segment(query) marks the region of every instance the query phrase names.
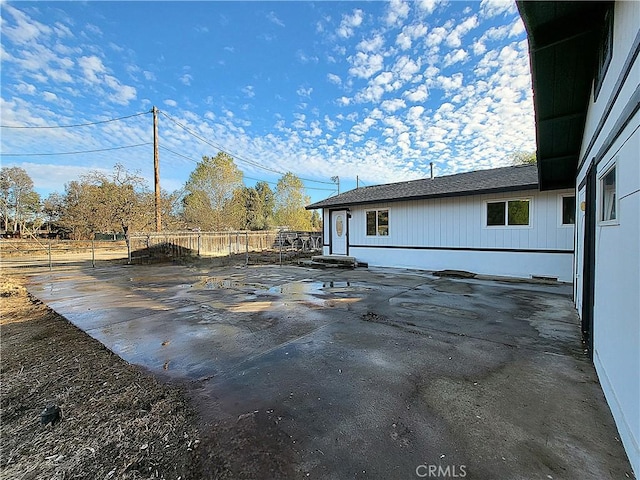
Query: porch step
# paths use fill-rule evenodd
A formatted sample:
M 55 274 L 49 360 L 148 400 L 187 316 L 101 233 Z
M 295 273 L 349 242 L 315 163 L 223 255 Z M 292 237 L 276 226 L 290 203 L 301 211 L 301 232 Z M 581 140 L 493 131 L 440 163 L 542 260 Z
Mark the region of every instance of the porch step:
M 346 256 L 328 255 L 318 255 L 311 258 L 311 265 L 330 267 L 330 266 L 346 268 L 354 268 L 358 266 L 366 266 L 366 264 L 358 263 L 355 257 Z

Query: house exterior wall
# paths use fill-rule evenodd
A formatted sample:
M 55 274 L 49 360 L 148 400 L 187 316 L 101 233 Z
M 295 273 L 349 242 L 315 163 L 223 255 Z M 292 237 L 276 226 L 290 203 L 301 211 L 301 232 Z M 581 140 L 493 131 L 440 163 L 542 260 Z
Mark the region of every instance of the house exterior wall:
M 574 195 L 571 189 L 547 192 L 529 191 L 384 203 L 350 207 L 351 216 L 349 228 L 349 255 L 372 266 L 386 266 L 432 270 L 449 269 L 464 270 L 482 274 L 529 278 L 533 275 L 555 277 L 562 281 L 572 281 L 574 229 L 572 225 L 562 225 L 561 195 Z M 530 225 L 519 227 L 486 227 L 486 203 L 491 200 L 530 199 Z M 366 212 L 375 209 L 389 209 L 389 236 L 367 236 L 366 231 Z
M 616 2 L 613 19 L 613 55 L 597 99 L 591 98 L 581 152 L 581 164 L 576 184 L 579 194 L 583 192 L 588 170 L 591 165 L 597 170 L 596 205 L 594 285 L 594 299 L 582 298 L 582 292 L 578 289 L 580 281 L 576 282 L 577 307 L 581 307 L 584 302 L 593 301 L 593 359 L 601 384 L 617 425 L 622 440 L 636 475 L 640 474 L 640 228 L 640 106 L 640 63 L 638 54 L 640 34 L 640 2 Z M 612 222 L 603 222 L 603 190 L 601 178 L 614 165 L 616 169 L 617 219 Z M 576 231 L 576 276 L 581 275 L 584 250 L 584 234 L 579 227 Z M 578 225 L 582 214 L 578 201 L 577 206 Z

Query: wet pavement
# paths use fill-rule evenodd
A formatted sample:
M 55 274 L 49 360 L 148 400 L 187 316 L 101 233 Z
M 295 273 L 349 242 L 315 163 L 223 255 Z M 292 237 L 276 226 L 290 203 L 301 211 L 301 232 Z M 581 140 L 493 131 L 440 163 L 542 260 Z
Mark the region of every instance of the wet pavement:
M 630 469 L 593 368 L 582 350 L 577 316 L 571 301 L 571 286 L 438 278 L 423 272 L 390 269 L 320 270 L 294 266 L 226 267 L 155 265 L 151 266 L 120 266 L 53 273 L 31 277 L 29 291 L 123 358 L 188 387 L 205 425 L 229 451 L 217 455 L 237 478 L 286 477 L 328 479 L 364 478 L 385 479 L 435 478 L 508 479 L 629 479 Z M 245 459 L 250 457 L 255 472 L 247 472 Z

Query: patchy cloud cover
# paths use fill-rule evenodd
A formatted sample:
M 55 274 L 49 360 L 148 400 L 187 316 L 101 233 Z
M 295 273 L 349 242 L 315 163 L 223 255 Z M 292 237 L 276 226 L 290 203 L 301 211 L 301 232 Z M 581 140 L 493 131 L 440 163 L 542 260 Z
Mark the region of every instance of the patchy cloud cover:
M 485 0 L 479 3 L 393 0 L 389 2 L 285 2 L 268 4 L 235 2 L 155 3 L 152 10 L 147 3 L 1 3 L 2 31 L 0 104 L 3 125 L 32 126 L 80 124 L 143 113 L 120 121 L 65 129 L 2 129 L 2 165 L 20 165 L 31 174 L 40 192 L 61 191 L 74 174 L 97 168 L 111 168 L 117 161 L 152 178 L 152 128 L 150 110 L 155 104 L 160 110 L 161 181 L 166 189 L 179 188 L 202 155 L 214 155 L 220 147 L 231 153 L 247 177 L 275 182 L 281 172 L 291 171 L 303 178 L 314 201 L 332 194 L 331 176 L 340 175 L 342 189 L 354 187 L 356 176 L 367 185 L 428 176 L 430 162 L 435 162 L 437 175 L 505 165 L 511 152 L 534 149 L 534 124 L 526 36 L 513 2 Z M 141 146 L 79 155 L 36 155 L 134 146 Z

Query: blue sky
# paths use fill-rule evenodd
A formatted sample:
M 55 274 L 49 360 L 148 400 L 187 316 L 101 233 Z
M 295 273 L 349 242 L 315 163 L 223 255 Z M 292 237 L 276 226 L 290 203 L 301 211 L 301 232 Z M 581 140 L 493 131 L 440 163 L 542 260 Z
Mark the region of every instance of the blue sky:
M 308 194 L 314 202 L 336 193 L 331 177 L 340 176 L 341 192 L 355 187 L 357 176 L 364 186 L 429 176 L 429 163 L 434 161 L 436 176 L 506 165 L 511 152 L 535 150 L 534 120 L 526 36 L 514 3 L 491 0 L 479 2 L 394 1 L 385 2 L 1 2 L 1 124 L 11 126 L 51 126 L 90 123 L 142 113 L 126 119 L 87 126 L 60 129 L 0 128 L 2 165 L 25 167 L 41 194 L 64 191 L 64 184 L 93 169 L 111 169 L 117 162 L 139 172 L 153 184 L 152 105 L 159 109 L 161 185 L 170 192 L 180 188 L 202 155 L 215 155 L 220 147 L 232 155 L 251 186 L 258 180 L 274 182 L 287 170 L 305 179 Z M 33 155 L 109 149 L 120 149 L 73 155 Z

